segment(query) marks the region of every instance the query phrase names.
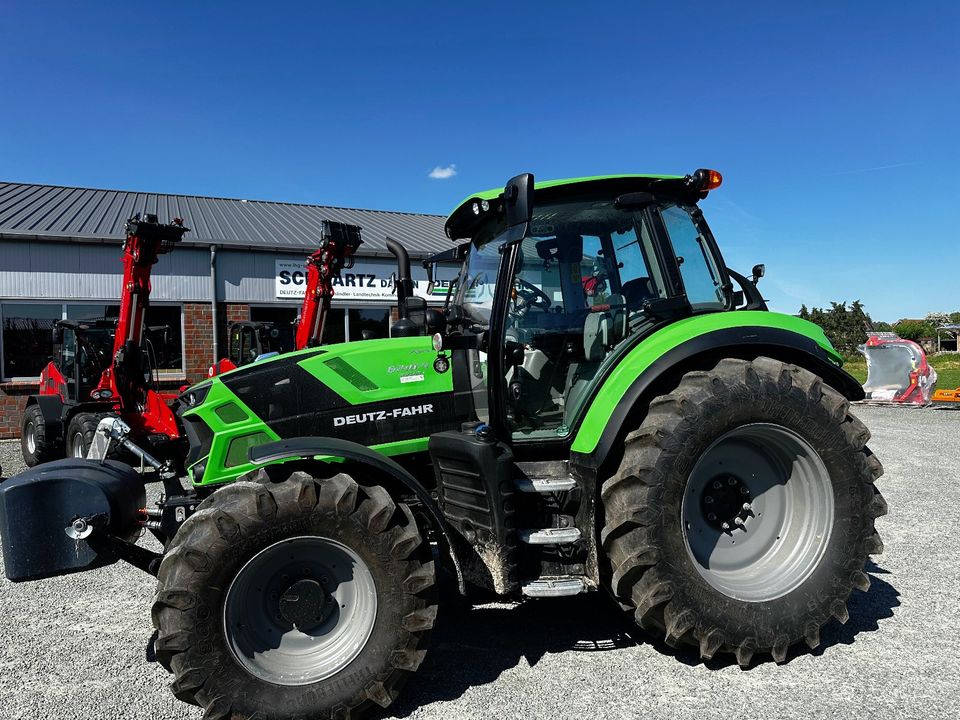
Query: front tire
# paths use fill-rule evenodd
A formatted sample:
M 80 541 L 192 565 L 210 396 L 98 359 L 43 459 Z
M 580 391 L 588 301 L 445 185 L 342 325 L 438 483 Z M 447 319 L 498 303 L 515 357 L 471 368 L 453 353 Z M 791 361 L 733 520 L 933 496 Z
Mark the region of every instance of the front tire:
M 86 458 L 95 436 L 99 420 L 96 414 L 81 412 L 74 415 L 69 422 L 66 435 L 65 448 L 67 457 L 71 457 L 80 459 Z
M 21 448 L 24 461 L 28 467 L 33 467 L 41 463 L 51 461 L 63 457 L 63 450 L 47 437 L 47 429 L 43 415 L 39 405 L 34 404 L 25 408 L 21 426 Z
M 882 473 L 882 466 L 866 446 L 870 431 L 849 413 L 849 403 L 819 378 L 802 368 L 766 358 L 751 361 L 724 359 L 712 370 L 686 373 L 675 391 L 654 400 L 640 428 L 627 436 L 621 468 L 601 488 L 606 522 L 600 537 L 609 562 L 611 591 L 642 627 L 662 634 L 670 646 L 696 645 L 705 660 L 719 652 L 734 653 L 740 666 L 748 666 L 754 654 L 769 652 L 777 662 L 785 662 L 790 646 L 804 640 L 810 648 L 818 647 L 820 629 L 833 618 L 847 621 L 846 603 L 852 589 L 868 590 L 869 580 L 863 570 L 869 555 L 883 551 L 873 520 L 886 513 L 886 504 L 873 483 Z
M 403 683 L 421 664 L 437 610 L 433 557 L 408 507 L 395 502 L 381 486 L 360 486 L 345 473 L 320 481 L 303 472 L 295 472 L 282 483 L 237 482 L 211 495 L 179 530 L 161 564 L 153 612 L 158 660 L 176 677 L 171 687 L 178 698 L 205 707 L 205 718 L 357 718 L 374 706 L 387 707 L 397 696 Z

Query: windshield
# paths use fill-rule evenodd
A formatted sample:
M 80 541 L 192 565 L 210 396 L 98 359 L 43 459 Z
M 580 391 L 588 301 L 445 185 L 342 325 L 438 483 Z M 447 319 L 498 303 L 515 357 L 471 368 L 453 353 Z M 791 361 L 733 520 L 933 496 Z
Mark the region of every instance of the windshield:
M 500 260 L 499 243 L 495 239 L 479 245 L 472 244 L 458 280 L 456 302 L 462 309 L 465 317 L 474 323 L 485 326 L 489 325 L 496 279 Z
M 553 316 L 550 324 L 558 328 L 568 322 L 582 324 L 583 314 L 596 305 L 615 301 L 638 308 L 644 301 L 665 295 L 659 267 L 653 260 L 651 234 L 637 213 L 616 209 L 611 200 L 546 205 L 536 208 L 526 237 L 522 240 L 509 311 L 514 319 L 544 312 Z M 501 254 L 502 234 L 487 240 L 471 244 L 458 284 L 455 301 L 469 321 L 486 327 L 489 323 Z

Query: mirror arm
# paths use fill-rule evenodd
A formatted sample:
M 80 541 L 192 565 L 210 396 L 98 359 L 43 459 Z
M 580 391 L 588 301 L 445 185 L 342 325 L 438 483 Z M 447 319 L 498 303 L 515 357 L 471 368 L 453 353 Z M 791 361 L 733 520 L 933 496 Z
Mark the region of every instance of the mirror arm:
M 743 290 L 747 303 L 743 310 L 768 310 L 767 306 L 754 281 L 731 269 L 727 268 L 728 275 L 738 282 Z

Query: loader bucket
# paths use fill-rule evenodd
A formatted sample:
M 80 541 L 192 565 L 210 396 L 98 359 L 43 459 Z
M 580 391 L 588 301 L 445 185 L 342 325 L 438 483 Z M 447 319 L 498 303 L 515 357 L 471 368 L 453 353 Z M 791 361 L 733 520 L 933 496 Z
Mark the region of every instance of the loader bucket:
M 937 378 L 936 372 L 928 363 L 923 349 L 915 342 L 900 338 L 892 333 L 877 333 L 870 336 L 865 344 L 857 348 L 866 358 L 868 374 L 863 387 L 867 400 L 904 404 L 925 405 L 929 403 Z

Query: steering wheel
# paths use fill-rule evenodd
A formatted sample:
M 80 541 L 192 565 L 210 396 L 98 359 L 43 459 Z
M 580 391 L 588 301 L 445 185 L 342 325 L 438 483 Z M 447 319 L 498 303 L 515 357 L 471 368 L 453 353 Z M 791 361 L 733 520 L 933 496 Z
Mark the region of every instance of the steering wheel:
M 532 308 L 537 308 L 543 310 L 547 310 L 552 304 L 550 298 L 541 290 L 524 279 L 516 277 L 514 287 L 514 313 L 519 316 L 523 316 Z

